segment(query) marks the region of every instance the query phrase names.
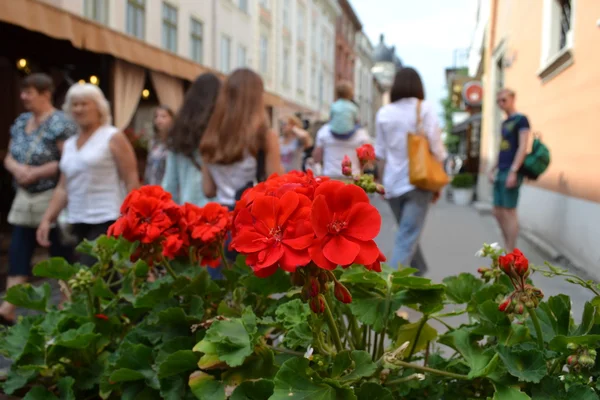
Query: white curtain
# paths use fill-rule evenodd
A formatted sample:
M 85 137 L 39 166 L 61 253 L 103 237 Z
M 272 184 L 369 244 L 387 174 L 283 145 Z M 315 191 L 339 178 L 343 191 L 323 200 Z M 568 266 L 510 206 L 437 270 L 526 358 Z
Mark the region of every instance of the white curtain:
M 155 71 L 151 71 L 150 76 L 158 97 L 160 104 L 168 106 L 176 113 L 183 102 L 184 96 L 183 81 L 177 78 Z
M 114 125 L 120 129 L 125 129 L 130 123 L 137 109 L 144 86 L 145 82 L 145 70 L 142 68 L 124 61 L 117 59 L 114 64 L 113 78 Z

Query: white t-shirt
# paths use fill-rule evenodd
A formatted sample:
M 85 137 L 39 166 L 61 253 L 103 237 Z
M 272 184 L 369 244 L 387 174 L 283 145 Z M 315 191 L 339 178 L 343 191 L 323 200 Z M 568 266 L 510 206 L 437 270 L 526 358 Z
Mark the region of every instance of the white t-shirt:
M 300 141 L 296 138 L 294 138 L 286 144 L 284 137 L 280 137 L 280 152 L 281 162 L 283 166 L 286 173 L 295 170 L 300 170 L 301 168 L 299 157 L 299 150 L 301 149 L 301 145 Z
M 383 183 L 387 198 L 398 197 L 416 188 L 410 184 L 409 173 L 409 165 L 407 151 L 407 133 L 416 131 L 417 120 L 416 116 L 417 98 L 406 98 L 382 107 L 376 115 L 376 131 L 375 150 L 377 158 L 385 160 L 385 168 L 383 172 Z M 432 154 L 441 162 L 446 159 L 447 153 L 441 137 L 441 131 L 435 109 L 429 102 L 423 101 L 421 105 L 421 112 L 423 129 L 428 138 Z
M 242 160 L 232 164 L 227 165 L 219 164 L 206 164 L 212 178 L 217 188 L 216 199 L 218 203 L 228 206 L 234 206 L 236 201 L 236 195 L 237 191 L 245 187 L 250 182 L 255 182 L 257 173 L 257 159 L 248 153 Z
M 357 175 L 360 171 L 360 167 L 356 152 L 356 148 L 371 141 L 367 131 L 362 128 L 358 129 L 351 137 L 345 140 L 339 139 L 333 136 L 330 131 L 329 124 L 326 124 L 317 131 L 316 142 L 316 148 L 323 148 L 323 175 L 333 178 L 344 178 L 341 172 L 341 164 L 345 155 L 349 157 L 352 163 L 353 174 Z

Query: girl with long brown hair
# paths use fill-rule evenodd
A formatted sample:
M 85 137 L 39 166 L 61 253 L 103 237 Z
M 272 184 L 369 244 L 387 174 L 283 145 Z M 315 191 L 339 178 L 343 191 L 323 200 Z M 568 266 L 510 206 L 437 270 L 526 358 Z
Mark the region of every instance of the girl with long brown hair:
M 278 136 L 270 127 L 263 99 L 264 85 L 259 75 L 248 69 L 238 69 L 227 78 L 218 97 L 213 113 L 200 143 L 200 151 L 203 161 L 203 191 L 208 198 L 216 196 L 217 202 L 232 208 L 236 200 L 244 189 L 272 173 L 282 173 L 283 169 L 281 165 Z

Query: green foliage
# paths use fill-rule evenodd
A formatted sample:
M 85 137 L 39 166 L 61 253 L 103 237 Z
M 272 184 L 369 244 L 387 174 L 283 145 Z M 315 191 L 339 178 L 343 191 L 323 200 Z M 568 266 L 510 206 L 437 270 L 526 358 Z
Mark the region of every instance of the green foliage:
M 319 275 L 326 289 L 324 298 L 332 315 L 313 313 L 286 271 L 279 271 L 264 280 L 253 275 L 241 257 L 225 274 L 226 280 L 212 281 L 204 268 L 184 264 L 172 266 L 177 276 L 165 275 L 150 283 L 145 278 L 151 267 L 143 261 L 130 262 L 130 255 L 136 246 L 120 240 L 105 237 L 80 245 L 81 250 L 97 257 L 100 261 L 90 269 L 70 265 L 60 259 L 50 259 L 34 267 L 38 276 L 66 281 L 71 299 L 59 310 L 49 305 L 50 285 L 22 285 L 9 289 L 6 300 L 45 314 L 25 317 L 18 324 L 0 334 L 0 353 L 14 362 L 1 386 L 4 393 L 30 399 L 115 399 L 222 400 L 341 399 L 355 400 L 430 399 L 459 400 L 477 398 L 496 400 L 521 399 L 598 400 L 596 351 L 600 346 L 600 296 L 585 304 L 578 325 L 571 317 L 571 300 L 563 294 L 546 299 L 532 312 L 517 315 L 502 313 L 497 306 L 513 289 L 510 280 L 501 275 L 486 281 L 467 273 L 446 277 L 441 284 L 414 275 L 415 269 L 393 270 L 384 265 L 380 273 L 357 266 Z M 556 277 L 563 276 L 598 295 L 596 283 L 582 280 L 558 268 L 548 266 L 544 273 Z M 342 304 L 333 295 L 334 281 L 344 285 L 352 295 L 352 303 Z M 451 317 L 468 316 L 468 324 L 450 326 Z M 498 251 L 487 250 L 493 268 L 497 268 Z M 339 335 L 341 348 L 336 348 L 335 335 Z
M 475 178 L 473 174 L 467 173 L 462 173 L 454 176 L 450 184 L 454 188 L 461 189 L 465 189 L 472 188 L 475 184 Z

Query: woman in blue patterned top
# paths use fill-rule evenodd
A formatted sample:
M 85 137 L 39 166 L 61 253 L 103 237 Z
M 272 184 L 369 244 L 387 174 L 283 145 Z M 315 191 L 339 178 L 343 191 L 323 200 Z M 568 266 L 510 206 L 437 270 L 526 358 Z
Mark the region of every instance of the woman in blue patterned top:
M 7 288 L 26 282 L 31 272 L 31 260 L 36 247 L 36 230 L 47 207 L 58 180 L 58 166 L 64 141 L 70 136 L 76 133 L 76 125 L 61 112 L 55 109 L 52 104 L 53 81 L 47 74 L 32 74 L 24 79 L 21 92 L 21 99 L 27 111 L 16 119 L 10 130 L 9 151 L 4 160 L 4 166 L 13 176 L 17 192 L 7 219 L 12 226 L 12 232 L 9 253 L 9 263 Z M 50 249 L 51 256 L 60 256 L 71 260 L 72 250 L 61 243 L 58 229 L 54 228 L 52 233 L 53 245 Z M 16 307 L 5 301 L 0 307 L 0 324 L 10 325 L 14 323 Z

